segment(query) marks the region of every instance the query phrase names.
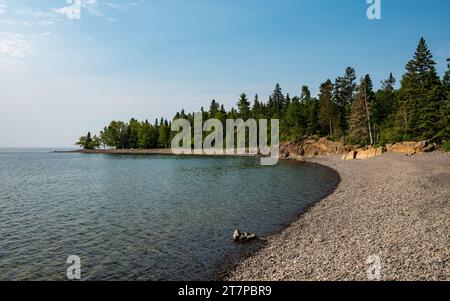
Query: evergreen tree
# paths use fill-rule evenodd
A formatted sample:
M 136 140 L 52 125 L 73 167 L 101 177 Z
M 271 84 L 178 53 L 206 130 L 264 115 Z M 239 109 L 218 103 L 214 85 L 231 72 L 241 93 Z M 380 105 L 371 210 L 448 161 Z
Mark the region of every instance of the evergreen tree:
M 241 93 L 240 98 L 237 104 L 239 118 L 243 119 L 245 121 L 249 119 L 250 117 L 250 102 L 249 102 L 245 93 Z
M 450 58 L 448 58 L 447 61 L 447 70 L 444 75 L 442 83 L 443 87 L 443 94 L 445 99 L 450 99 Z
M 128 143 L 128 147 L 131 148 L 138 148 L 139 146 L 139 138 L 140 124 L 136 119 L 132 118 L 129 123 L 128 128 L 128 139 L 129 139 Z
M 321 84 L 318 98 L 313 98 L 307 85 L 302 87 L 300 96 L 283 95 L 281 87 L 277 84 L 267 103 L 261 102 L 256 94 L 251 108 L 246 95 L 242 94 L 237 105 L 237 111 L 234 107 L 228 112 L 213 99 L 208 110 L 201 109 L 203 119 L 212 118 L 220 119 L 225 128 L 227 118 L 232 119 L 241 118 L 245 120 L 251 117 L 257 119 L 280 119 L 281 140 L 298 140 L 305 136 L 318 134 L 331 136 L 335 138 L 348 138 L 352 143 L 363 144 L 385 142 L 395 142 L 407 139 L 417 140 L 424 139 L 431 139 L 437 142 L 450 144 L 450 59 L 448 59 L 448 69 L 441 80 L 437 74 L 433 57 L 422 37 L 415 52 L 414 57 L 406 66 L 406 71 L 401 81 L 401 89 L 395 90 L 395 77 L 391 73 L 388 79 L 382 82 L 381 88 L 374 94 L 372 80 L 369 75 L 363 76 L 358 90 L 355 83 L 356 76 L 354 68 L 348 67 L 344 76 L 336 78 L 334 85 L 330 79 Z M 100 138 L 90 135 L 80 137 L 77 144 L 86 149 L 94 149 L 102 145 L 112 148 L 168 148 L 173 134 L 171 130 L 171 123 L 163 118 L 157 119 L 153 125 L 146 121 L 140 122 L 133 118 L 128 123 L 113 121 L 100 132 Z M 193 126 L 194 114 L 186 114 L 184 109 L 174 117 L 187 119 Z
M 286 113 L 286 118 L 285 116 L 287 132 L 286 134 L 290 139 L 294 139 L 302 135 L 302 131 L 300 127 L 300 121 L 302 117 L 301 110 L 301 106 L 298 97 L 294 97 L 290 103 Z
M 319 115 L 319 123 L 322 133 L 327 133 L 329 136 L 333 136 L 334 132 L 334 128 L 336 123 L 336 109 L 333 102 L 333 83 L 328 79 L 325 83 L 321 84 L 320 88 L 319 99 L 319 104 L 320 108 Z
M 163 148 L 167 148 L 169 147 L 168 142 L 167 127 L 166 123 L 165 123 L 164 119 L 161 119 L 158 131 L 159 135 L 158 136 L 158 147 Z
M 358 93 L 356 99 L 353 101 L 351 109 L 351 115 L 349 119 L 349 138 L 352 143 L 357 144 L 369 144 L 369 131 L 367 122 L 368 118 L 366 106 L 367 99 L 366 90 L 366 85 L 363 79 L 360 85 Z
M 311 97 L 311 94 L 308 86 L 302 86 L 302 90 L 300 98 L 302 117 L 303 121 L 301 123 L 301 127 L 302 125 L 305 135 L 315 135 L 317 132 L 318 126 L 319 108 L 317 99 Z
M 260 119 L 264 118 L 263 113 L 263 109 L 261 104 L 259 100 L 258 94 L 256 94 L 254 98 L 254 100 L 252 108 L 252 118 L 259 120 Z
M 396 80 L 391 72 L 387 80 L 381 81 L 381 89 L 377 91 L 375 98 L 371 105 L 372 121 L 373 122 L 374 138 L 376 142 L 380 141 L 381 130 L 385 129 L 389 132 L 387 136 L 391 136 L 390 130 L 393 126 L 392 119 L 393 115 L 396 110 L 396 97 L 395 86 Z M 386 139 L 389 141 L 390 139 Z
M 446 149 L 448 150 L 450 146 L 450 58 L 447 60 L 448 64 L 448 68 L 444 75 L 442 83 L 442 99 L 443 97 L 440 113 L 439 131 L 435 137 L 436 141 L 446 145 Z
M 218 103 L 213 99 L 210 106 L 209 113 L 210 118 L 216 118 L 219 112 L 220 107 Z
M 153 142 L 152 139 L 153 138 L 152 133 L 152 125 L 147 121 L 149 120 L 145 120 L 141 125 L 139 129 L 138 138 L 138 144 L 139 148 L 151 148 L 155 147 Z
M 440 117 L 439 112 L 441 97 L 439 94 L 440 90 L 440 81 L 435 68 L 436 64 L 424 38 L 421 38 L 413 59 L 406 64 L 406 72 L 402 79 L 400 93 L 400 109 L 397 117 L 403 124 L 403 134 L 405 139 L 431 139 L 436 132 Z
M 371 104 L 375 99 L 375 94 L 373 90 L 373 84 L 369 74 L 367 74 L 363 79 L 366 89 L 365 88 L 368 103 Z
M 351 110 L 351 105 L 353 101 L 355 90 L 356 92 L 356 74 L 354 69 L 349 66 L 346 70 L 344 77 L 338 77 L 335 82 L 333 99 L 336 107 L 336 111 L 338 120 L 338 129 L 341 135 L 344 135 L 348 129 L 348 124 L 347 120 Z
M 283 107 L 285 104 L 285 98 L 282 92 L 282 90 L 279 84 L 277 83 L 273 93 L 271 97 L 269 98 L 268 107 L 269 112 L 268 112 L 272 118 L 281 118 L 282 116 L 282 111 Z

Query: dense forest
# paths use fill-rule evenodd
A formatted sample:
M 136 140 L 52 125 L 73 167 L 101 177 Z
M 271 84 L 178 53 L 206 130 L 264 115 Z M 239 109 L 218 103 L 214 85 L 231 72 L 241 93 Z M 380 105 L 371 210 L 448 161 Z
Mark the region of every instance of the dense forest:
M 333 81 L 329 79 L 320 85 L 320 91 L 318 97 L 312 97 L 308 86 L 302 86 L 300 96 L 284 95 L 281 87 L 278 83 L 267 102 L 262 102 L 256 94 L 251 104 L 247 94 L 241 94 L 236 107 L 228 111 L 214 99 L 207 110 L 201 108 L 203 120 L 214 118 L 222 121 L 225 126 L 225 119 L 280 119 L 280 141 L 298 141 L 306 136 L 321 136 L 355 145 L 381 145 L 386 143 L 406 141 L 431 140 L 450 148 L 450 59 L 447 59 L 448 68 L 441 80 L 435 68 L 436 64 L 424 38 L 422 37 L 412 60 L 406 64 L 406 71 L 400 81 L 400 88 L 395 89 L 396 79 L 393 74 L 389 74 L 378 91 L 374 91 L 371 76 L 366 74 L 358 82 L 355 70 L 348 66 L 344 75 Z M 172 138 L 176 133 L 171 132 L 171 121 L 162 118 L 151 123 L 147 120 L 141 122 L 133 118 L 129 122 L 113 121 L 101 131 L 99 136 L 86 135 L 80 138 L 77 144 L 86 149 L 93 149 L 102 147 L 123 149 L 152 148 L 170 148 Z M 175 114 L 174 119 L 184 118 L 193 122 L 194 118 L 193 113 L 187 113 L 183 110 Z

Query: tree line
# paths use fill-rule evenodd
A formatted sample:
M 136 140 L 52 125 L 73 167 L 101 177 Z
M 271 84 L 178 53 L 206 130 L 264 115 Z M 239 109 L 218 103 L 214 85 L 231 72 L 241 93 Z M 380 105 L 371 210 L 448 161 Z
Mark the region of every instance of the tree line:
M 204 120 L 213 118 L 222 121 L 224 126 L 227 119 L 280 119 L 280 141 L 298 141 L 307 136 L 320 136 L 350 144 L 361 145 L 379 145 L 387 143 L 406 141 L 431 140 L 448 146 L 450 139 L 450 59 L 447 58 L 448 68 L 442 79 L 438 75 L 432 53 L 428 48 L 425 39 L 421 38 L 413 58 L 406 64 L 406 71 L 400 81 L 400 87 L 396 89 L 396 79 L 392 73 L 382 82 L 379 90 L 374 91 L 372 80 L 368 74 L 357 80 L 355 69 L 348 67 L 344 74 L 333 81 L 329 79 L 322 83 L 317 97 L 312 97 L 308 86 L 302 86 L 300 96 L 292 97 L 288 94 L 284 94 L 278 83 L 267 102 L 262 102 L 256 94 L 251 102 L 245 93 L 241 94 L 236 106 L 228 111 L 214 99 L 207 110 L 200 108 Z M 80 138 L 77 144 L 86 149 L 104 147 L 124 149 L 139 148 L 170 148 L 172 138 L 176 133 L 171 132 L 171 121 L 162 118 L 150 124 L 148 120 L 141 122 L 133 118 L 129 122 L 113 121 L 101 131 L 99 136 L 86 135 Z M 182 110 L 175 115 L 174 119 L 185 118 L 193 124 L 194 114 Z

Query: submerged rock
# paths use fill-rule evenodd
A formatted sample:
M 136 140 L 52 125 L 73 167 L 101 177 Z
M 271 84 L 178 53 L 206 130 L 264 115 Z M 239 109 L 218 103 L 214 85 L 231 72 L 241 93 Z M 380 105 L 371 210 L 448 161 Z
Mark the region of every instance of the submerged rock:
M 258 239 L 257 235 L 255 234 L 244 232 L 240 232 L 237 228 L 233 233 L 233 241 L 238 242 L 246 242 Z

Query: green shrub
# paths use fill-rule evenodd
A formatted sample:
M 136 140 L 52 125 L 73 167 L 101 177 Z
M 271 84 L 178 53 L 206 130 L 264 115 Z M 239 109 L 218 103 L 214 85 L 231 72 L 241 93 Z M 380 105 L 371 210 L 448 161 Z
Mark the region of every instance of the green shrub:
M 444 150 L 448 152 L 449 150 L 450 152 L 450 140 L 448 141 L 446 141 L 443 145 Z

